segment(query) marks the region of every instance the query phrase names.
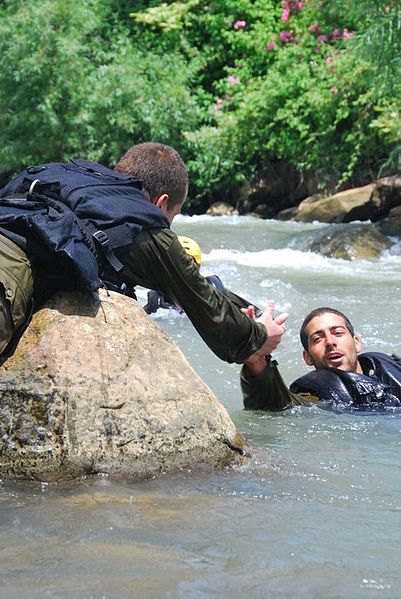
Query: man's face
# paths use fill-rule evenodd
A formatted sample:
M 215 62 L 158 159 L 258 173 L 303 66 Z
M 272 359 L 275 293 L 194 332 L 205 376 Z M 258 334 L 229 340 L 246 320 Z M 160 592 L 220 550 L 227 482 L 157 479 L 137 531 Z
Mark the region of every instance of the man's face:
M 308 365 L 313 366 L 317 369 L 330 367 L 350 372 L 362 372 L 357 356 L 361 348 L 361 343 L 360 338 L 356 335 L 352 336 L 341 316 L 331 313 L 325 313 L 313 318 L 308 324 L 305 329 L 308 340 L 308 351 L 304 350 L 303 355 L 305 361 Z

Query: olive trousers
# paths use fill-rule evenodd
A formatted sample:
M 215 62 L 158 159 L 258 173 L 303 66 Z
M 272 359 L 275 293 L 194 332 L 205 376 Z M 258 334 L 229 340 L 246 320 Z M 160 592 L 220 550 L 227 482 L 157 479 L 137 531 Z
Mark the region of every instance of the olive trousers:
M 34 286 L 32 267 L 31 263 L 25 252 L 14 243 L 2 235 L 0 235 L 0 354 L 4 351 L 13 336 L 15 331 L 24 324 L 29 313 Z

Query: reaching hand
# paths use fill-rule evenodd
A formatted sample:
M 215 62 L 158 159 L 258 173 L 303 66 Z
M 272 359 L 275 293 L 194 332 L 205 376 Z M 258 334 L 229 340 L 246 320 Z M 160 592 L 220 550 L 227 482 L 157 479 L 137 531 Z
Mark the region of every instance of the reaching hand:
M 275 303 L 272 299 L 267 302 L 266 308 L 259 318 L 255 318 L 255 310 L 254 306 L 248 306 L 248 308 L 242 309 L 242 312 L 255 322 L 260 322 L 265 326 L 267 333 L 267 339 L 260 349 L 251 356 L 247 361 L 247 365 L 253 369 L 260 370 L 266 366 L 265 357 L 273 352 L 278 346 L 285 331 L 285 327 L 284 324 L 288 317 L 288 313 L 282 313 L 273 320 L 273 315 L 275 307 Z
M 273 315 L 275 307 L 275 302 L 269 299 L 265 310 L 261 316 L 255 321 L 263 323 L 266 328 L 268 336 L 268 341 L 270 348 L 269 355 L 277 347 L 281 340 L 281 338 L 285 331 L 285 327 L 284 324 L 288 317 L 288 313 L 283 313 L 279 315 L 273 320 Z

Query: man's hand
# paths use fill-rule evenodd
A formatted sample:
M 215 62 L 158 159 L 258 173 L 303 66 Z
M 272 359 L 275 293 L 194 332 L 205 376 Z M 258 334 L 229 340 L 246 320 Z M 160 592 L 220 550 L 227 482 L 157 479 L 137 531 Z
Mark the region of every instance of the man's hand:
M 285 331 L 285 327 L 284 324 L 288 317 L 288 313 L 283 313 L 279 315 L 273 320 L 273 315 L 275 307 L 275 302 L 270 299 L 267 303 L 266 309 L 260 317 L 256 319 L 256 322 L 261 322 L 266 328 L 268 336 L 268 340 L 266 342 L 269 347 L 269 351 L 263 354 L 267 355 L 274 351 L 280 342 L 281 338 Z
M 255 376 L 263 372 L 266 367 L 266 356 L 270 355 L 278 346 L 285 331 L 284 324 L 288 317 L 288 313 L 282 313 L 273 320 L 273 315 L 275 307 L 275 302 L 269 299 L 265 310 L 259 318 L 255 318 L 255 308 L 251 305 L 241 311 L 255 322 L 261 322 L 265 326 L 268 337 L 264 344 L 255 353 L 250 356 L 246 362 L 249 372 Z

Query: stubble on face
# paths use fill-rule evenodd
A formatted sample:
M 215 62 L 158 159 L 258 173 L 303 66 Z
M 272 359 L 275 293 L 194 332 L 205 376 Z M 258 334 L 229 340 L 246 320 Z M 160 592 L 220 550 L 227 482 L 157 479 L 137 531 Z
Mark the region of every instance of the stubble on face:
M 325 313 L 313 318 L 308 324 L 305 330 L 308 340 L 308 350 L 303 352 L 305 361 L 308 365 L 313 365 L 316 369 L 323 368 L 335 368 L 345 371 L 363 373 L 358 361 L 358 353 L 361 348 L 360 338 L 356 335 L 353 336 L 346 326 L 344 320 L 341 316 L 331 313 Z

